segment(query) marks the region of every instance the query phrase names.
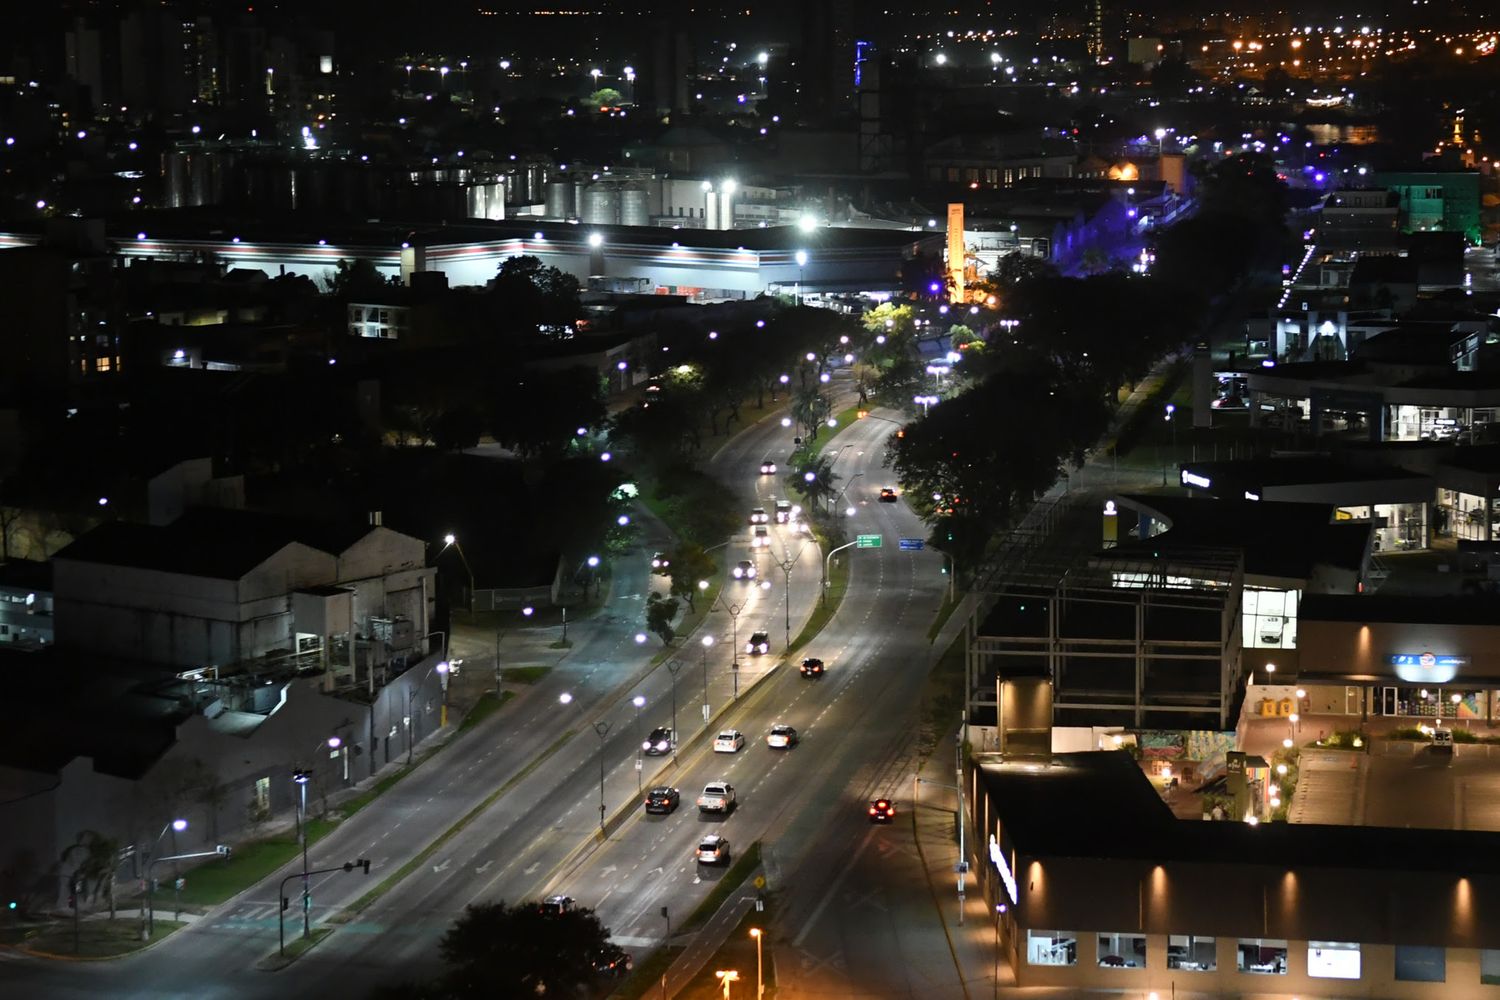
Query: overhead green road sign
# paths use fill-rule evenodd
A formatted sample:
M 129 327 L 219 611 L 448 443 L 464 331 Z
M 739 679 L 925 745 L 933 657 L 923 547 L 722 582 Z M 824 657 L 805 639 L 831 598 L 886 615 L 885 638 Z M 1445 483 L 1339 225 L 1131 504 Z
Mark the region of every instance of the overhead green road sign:
M 856 548 L 878 548 L 882 547 L 883 537 L 881 534 L 861 534 L 856 537 Z

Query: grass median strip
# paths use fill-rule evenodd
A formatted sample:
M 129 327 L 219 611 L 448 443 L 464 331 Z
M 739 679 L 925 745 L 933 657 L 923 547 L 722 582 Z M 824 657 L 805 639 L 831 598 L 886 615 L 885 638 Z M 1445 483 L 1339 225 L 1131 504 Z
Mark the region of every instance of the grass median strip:
M 498 698 L 491 692 L 486 692 L 480 696 L 474 706 L 464 717 L 458 728 L 458 732 L 462 733 L 480 724 L 500 709 L 508 701 L 515 696 L 513 692 L 506 691 Z M 516 681 L 520 683 L 532 683 L 529 681 Z M 539 669 L 544 671 L 548 669 L 544 667 Z
M 819 600 L 807 621 L 796 637 L 787 651 L 787 655 L 791 656 L 813 640 L 835 615 L 848 588 L 850 573 L 847 558 L 835 558 L 830 570 L 826 601 Z
M 333 932 L 333 928 L 326 926 L 311 928 L 310 934 L 306 937 L 299 935 L 286 944 L 284 954 L 279 950 L 261 959 L 257 964 L 257 968 L 266 971 L 276 971 L 289 965 L 302 955 L 314 947 Z
M 374 888 L 362 896 L 342 913 L 351 917 L 363 911 L 428 860 L 431 856 L 555 753 L 576 734 L 569 729 L 540 754 L 460 819 L 394 872 L 387 876 Z

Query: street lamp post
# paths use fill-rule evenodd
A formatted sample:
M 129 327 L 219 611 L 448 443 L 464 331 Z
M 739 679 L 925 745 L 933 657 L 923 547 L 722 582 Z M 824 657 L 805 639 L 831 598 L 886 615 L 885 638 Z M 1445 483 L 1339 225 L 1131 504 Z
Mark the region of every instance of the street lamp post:
M 804 278 L 804 270 L 808 260 L 808 253 L 804 250 L 798 250 L 795 255 L 795 259 L 798 267 L 798 278 L 797 289 L 795 298 L 796 304 L 800 306 L 802 303 L 802 286 Z
M 600 831 L 601 839 L 606 836 L 605 827 L 605 805 L 604 788 L 605 766 L 604 758 L 605 754 L 605 741 L 612 724 L 609 721 L 594 722 L 593 727 L 600 740 L 599 779 L 600 803 L 599 801 Z
M 444 660 L 437 663 L 425 673 L 419 682 L 408 689 L 407 694 L 406 732 L 408 747 L 408 765 L 412 764 L 415 738 L 415 719 L 413 711 L 416 698 L 426 680 L 433 672 L 437 672 L 443 679 L 443 691 L 446 699 L 447 685 L 447 675 L 451 665 Z
M 857 544 L 857 542 L 850 542 L 832 549 L 825 558 L 823 566 L 823 575 L 820 587 L 822 593 L 821 598 L 823 606 L 826 607 L 826 595 L 828 590 L 831 560 L 834 555 Z
M 449 533 L 444 536 L 444 549 L 451 546 L 457 550 L 469 580 L 468 601 L 468 608 L 471 620 L 474 613 L 475 589 L 475 579 L 470 566 L 455 534 Z
M 710 704 L 708 696 L 707 677 L 707 658 L 708 650 L 715 644 L 712 635 L 706 635 L 701 638 L 702 652 L 702 667 L 703 693 L 702 714 L 705 726 L 710 718 Z
M 722 607 L 731 617 L 732 633 L 732 658 L 731 669 L 734 685 L 734 700 L 738 698 L 738 674 L 739 670 L 738 659 L 737 619 L 744 607 L 744 602 L 736 603 L 725 600 L 722 589 L 716 597 L 716 603 Z M 706 581 L 699 585 L 706 585 Z
M 299 787 L 299 836 L 302 859 L 302 901 L 304 932 L 304 937 L 310 936 L 310 890 L 308 876 L 308 850 L 306 822 L 306 808 L 307 786 L 313 771 L 299 769 L 293 772 L 293 780 Z
M 763 933 L 762 928 L 751 928 L 750 934 L 756 943 L 757 955 L 757 989 L 756 994 L 757 1000 L 763 1000 L 764 994 L 762 945 Z
M 791 602 L 790 583 L 790 573 L 806 543 L 793 555 L 788 548 L 783 550 L 785 554 L 782 560 L 776 561 L 784 575 L 784 590 L 783 599 L 785 603 L 785 648 L 790 650 L 790 606 Z
M 666 663 L 671 679 L 672 703 L 672 747 L 674 762 L 677 758 L 677 744 L 680 738 L 677 726 L 677 707 L 676 684 L 678 674 L 685 665 L 681 659 L 673 658 Z
M 643 764 L 642 749 L 639 744 L 641 739 L 640 728 L 640 712 L 646 701 L 645 696 L 637 695 L 631 700 L 635 710 L 635 740 L 637 744 L 636 759 L 636 769 L 638 780 L 638 792 L 642 791 L 643 773 Z M 676 738 L 675 730 L 673 737 L 674 743 Z
M 154 929 L 154 881 L 151 875 L 151 864 L 150 857 L 154 856 L 162 838 L 170 831 L 181 832 L 187 828 L 188 822 L 184 819 L 174 819 L 165 824 L 152 844 L 146 868 L 146 887 L 147 905 L 142 914 L 142 941 L 149 941 Z

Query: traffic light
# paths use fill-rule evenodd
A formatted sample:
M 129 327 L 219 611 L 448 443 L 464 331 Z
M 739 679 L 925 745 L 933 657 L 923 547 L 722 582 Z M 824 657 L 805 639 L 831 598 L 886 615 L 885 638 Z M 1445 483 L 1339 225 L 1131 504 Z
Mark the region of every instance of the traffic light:
M 281 910 L 285 911 L 289 908 L 290 902 L 290 898 L 282 895 L 281 902 Z

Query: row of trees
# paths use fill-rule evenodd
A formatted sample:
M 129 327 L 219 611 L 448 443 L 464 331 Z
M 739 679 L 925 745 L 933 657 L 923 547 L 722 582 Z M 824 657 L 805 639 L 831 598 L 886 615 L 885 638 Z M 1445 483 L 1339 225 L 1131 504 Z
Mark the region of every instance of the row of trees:
M 1159 235 L 1156 270 L 1150 277 L 1115 273 L 1082 278 L 1063 278 L 1048 266 L 1022 261 L 1004 262 L 986 292 L 995 296 L 1007 322 L 992 321 L 981 349 L 966 328 L 955 330 L 955 343 L 966 341 L 959 391 L 913 421 L 888 442 L 887 459 L 932 529 L 933 544 L 952 553 L 960 571 L 971 571 L 982 561 L 990 541 L 1056 480 L 1064 464 L 1078 464 L 1106 430 L 1121 387 L 1136 383 L 1164 353 L 1203 334 L 1211 305 L 1262 274 L 1275 275 L 1286 248 L 1285 189 L 1265 157 L 1241 155 L 1199 171 L 1200 214 Z M 890 333 L 900 328 L 896 314 L 881 318 Z

